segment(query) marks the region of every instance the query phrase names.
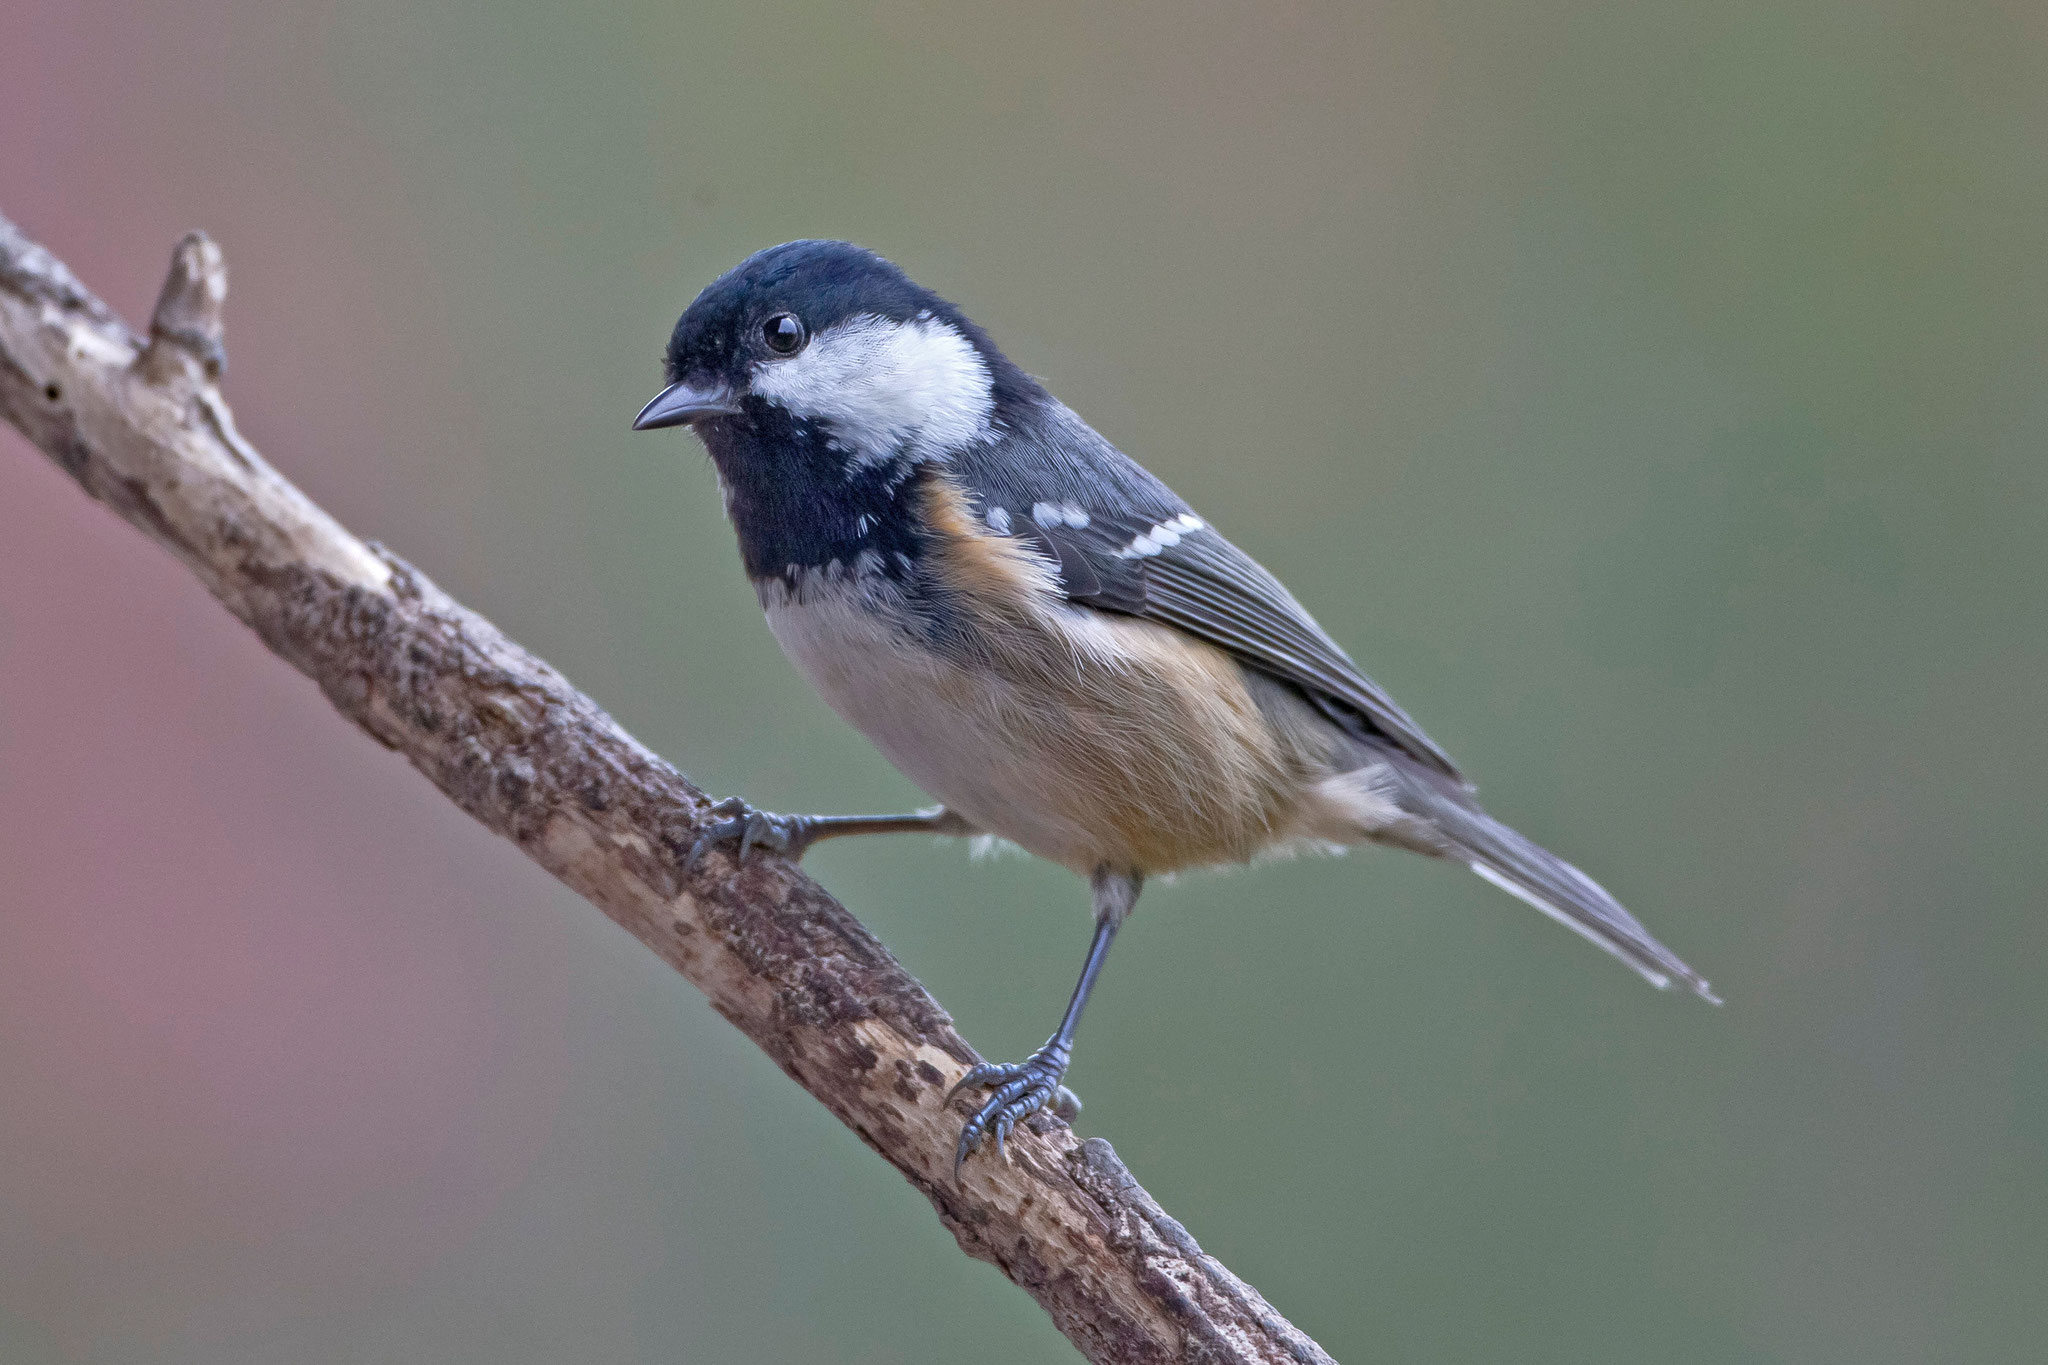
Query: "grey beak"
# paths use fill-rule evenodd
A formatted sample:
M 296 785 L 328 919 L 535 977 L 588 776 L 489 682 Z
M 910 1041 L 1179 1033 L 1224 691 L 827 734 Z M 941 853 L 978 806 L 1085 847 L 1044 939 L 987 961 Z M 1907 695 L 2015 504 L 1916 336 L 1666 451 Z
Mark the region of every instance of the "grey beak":
M 684 381 L 669 385 L 644 406 L 632 424 L 632 430 L 639 431 L 684 425 L 706 417 L 738 414 L 741 410 L 730 388 L 721 383 L 694 385 Z

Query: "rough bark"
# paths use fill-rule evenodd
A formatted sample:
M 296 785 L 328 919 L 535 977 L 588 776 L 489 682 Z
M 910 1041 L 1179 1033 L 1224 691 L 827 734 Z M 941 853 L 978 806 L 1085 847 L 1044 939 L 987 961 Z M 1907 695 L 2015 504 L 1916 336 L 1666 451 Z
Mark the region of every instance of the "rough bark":
M 1322 1362 L 1330 1358 L 1197 1244 L 1133 1179 L 1104 1139 L 1080 1140 L 1059 1120 L 1041 1115 L 1010 1140 L 1008 1162 L 977 1156 L 956 1187 L 950 1161 L 962 1114 L 943 1106 L 946 1089 L 977 1057 L 937 1003 L 843 907 L 787 860 L 757 853 L 744 867 L 720 852 L 687 871 L 684 860 L 710 804 L 704 794 L 549 667 L 383 548 L 358 540 L 274 470 L 238 433 L 217 384 L 225 368 L 221 314 L 227 277 L 219 248 L 201 233 L 180 241 L 147 337 L 137 337 L 59 261 L 0 217 L 0 413 L 97 499 L 169 550 L 272 650 L 316 683 L 339 711 L 671 964 L 781 1067 L 924 1194 L 967 1254 L 990 1262 L 1037 1300 L 1085 1357 L 1098 1362 Z

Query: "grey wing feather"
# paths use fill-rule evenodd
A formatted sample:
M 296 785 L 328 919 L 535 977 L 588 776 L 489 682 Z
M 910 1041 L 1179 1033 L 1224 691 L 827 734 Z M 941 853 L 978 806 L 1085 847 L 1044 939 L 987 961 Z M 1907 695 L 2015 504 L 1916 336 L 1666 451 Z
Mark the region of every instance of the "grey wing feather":
M 1323 709 L 1342 723 L 1346 711 L 1364 718 L 1375 732 L 1418 761 L 1454 779 L 1461 777 L 1455 763 L 1384 690 L 1363 674 L 1274 577 L 1217 532 L 1206 526 L 1161 551 L 1143 572 L 1148 598 L 1144 613 L 1209 640 L 1304 687 Z
M 1013 533 L 1036 543 L 1057 564 L 1065 593 L 1074 602 L 1158 621 L 1216 645 L 1248 664 L 1296 685 L 1335 722 L 1362 736 L 1378 739 L 1448 778 L 1463 781 L 1454 762 L 1381 687 L 1365 676 L 1274 576 L 1193 513 L 1178 496 L 1061 406 L 1052 406 L 1035 429 L 1010 433 L 1001 446 L 962 453 L 950 470 L 990 508 L 1001 508 Z

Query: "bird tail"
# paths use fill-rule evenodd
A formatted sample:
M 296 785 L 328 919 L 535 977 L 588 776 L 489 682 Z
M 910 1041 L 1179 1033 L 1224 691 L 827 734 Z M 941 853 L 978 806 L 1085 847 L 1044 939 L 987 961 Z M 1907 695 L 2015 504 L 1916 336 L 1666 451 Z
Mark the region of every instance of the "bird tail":
M 1522 900 L 1620 960 L 1661 990 L 1678 980 L 1709 1003 L 1720 1004 L 1708 981 L 1652 936 L 1612 895 L 1575 867 L 1485 813 L 1462 794 L 1411 781 L 1404 796 L 1419 797 L 1420 813 L 1449 846 L 1442 850 L 1446 857 L 1461 861 L 1482 878 Z

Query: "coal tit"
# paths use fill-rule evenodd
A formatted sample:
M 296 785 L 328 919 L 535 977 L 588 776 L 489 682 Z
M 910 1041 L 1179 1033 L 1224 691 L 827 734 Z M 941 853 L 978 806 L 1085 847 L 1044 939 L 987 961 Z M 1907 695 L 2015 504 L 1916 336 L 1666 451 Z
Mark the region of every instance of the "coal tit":
M 1147 877 L 1305 848 L 1381 843 L 1460 863 L 1611 953 L 1659 988 L 1676 979 L 1711 1001 L 1710 986 L 1589 877 L 1487 815 L 1450 757 L 1322 630 L 1280 582 L 1008 359 L 962 312 L 874 253 L 841 241 L 795 241 L 759 252 L 705 288 L 678 321 L 666 351 L 666 386 L 637 416 L 636 430 L 689 425 L 710 453 L 747 572 L 781 648 L 828 703 L 941 806 L 912 816 L 781 816 L 730 801 L 692 857 L 726 840 L 798 856 L 818 838 L 883 831 L 996 836 L 1089 878 L 1096 922 L 1084 969 L 1056 1032 L 1022 1064 L 971 1067 L 953 1089 L 987 1090 L 960 1134 L 955 1164 L 1038 1108 L 1072 1103 L 1062 1084 L 1079 1019 L 1111 941 Z

